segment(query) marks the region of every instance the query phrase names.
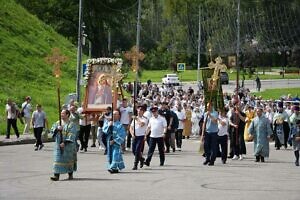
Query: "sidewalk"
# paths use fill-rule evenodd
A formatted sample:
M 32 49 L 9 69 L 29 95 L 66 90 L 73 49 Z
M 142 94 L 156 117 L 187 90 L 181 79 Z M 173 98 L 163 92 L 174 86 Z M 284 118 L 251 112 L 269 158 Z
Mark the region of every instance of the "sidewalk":
M 10 137 L 10 139 L 5 139 L 6 136 L 4 135 L 0 135 L 0 146 L 12 145 L 27 144 L 34 144 L 36 142 L 35 138 L 33 134 L 27 135 L 23 135 L 22 133 L 18 139 L 17 139 L 15 134 L 11 134 Z M 45 138 L 43 134 L 42 139 L 42 140 L 44 143 L 48 142 L 52 142 L 53 140 L 49 134 L 48 137 L 49 138 Z

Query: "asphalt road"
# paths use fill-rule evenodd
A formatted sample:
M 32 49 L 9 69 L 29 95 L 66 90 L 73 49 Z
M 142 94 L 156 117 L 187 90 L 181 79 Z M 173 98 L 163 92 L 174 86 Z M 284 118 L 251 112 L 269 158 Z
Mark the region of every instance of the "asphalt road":
M 274 144 L 270 145 L 271 149 L 270 158 L 264 163 L 255 163 L 252 154 L 252 143 L 247 144 L 248 155 L 241 161 L 235 161 L 229 160 L 227 164 L 223 165 L 218 157 L 215 166 L 202 166 L 203 159 L 198 153 L 199 139 L 192 139 L 183 141 L 183 151 L 166 155 L 166 166 L 160 167 L 157 153 L 155 153 L 150 167 L 145 167 L 136 171 L 132 171 L 133 155 L 129 152 L 124 154 L 126 169 L 118 174 L 109 174 L 105 169 L 106 159 L 101 150 L 89 148 L 87 153 L 78 153 L 78 171 L 74 175 L 75 180 L 66 181 L 67 175 L 60 176 L 63 180 L 54 183 L 48 179 L 52 174 L 52 153 L 53 143 L 46 143 L 43 150 L 35 152 L 32 144 L 20 145 L 2 146 L 0 152 L 0 200 L 14 200 L 20 199 L 24 200 L 85 199 L 101 199 L 118 200 L 122 199 L 135 200 L 172 200 L 176 199 L 195 200 L 203 199 L 234 200 L 253 200 L 262 199 L 279 200 L 283 199 L 292 200 L 298 200 L 300 193 L 299 187 L 300 183 L 300 167 L 295 167 L 292 149 L 275 151 Z
M 277 79 L 273 80 L 261 80 L 261 86 L 262 84 L 261 91 L 262 91 L 266 89 L 287 88 L 300 88 L 300 79 Z M 233 93 L 233 92 L 236 87 L 236 81 L 230 81 L 229 84 L 224 84 L 223 83 L 222 88 L 224 92 Z M 245 88 L 249 88 L 251 92 L 252 91 L 256 91 L 256 82 L 252 80 L 245 80 L 244 84 Z M 193 83 L 184 83 L 182 84 L 182 88 L 185 90 L 189 88 L 190 86 L 195 90 L 199 89 L 198 88 L 196 83 L 195 82 Z M 283 93 L 284 95 L 284 90 Z M 299 93 L 300 95 L 300 90 Z

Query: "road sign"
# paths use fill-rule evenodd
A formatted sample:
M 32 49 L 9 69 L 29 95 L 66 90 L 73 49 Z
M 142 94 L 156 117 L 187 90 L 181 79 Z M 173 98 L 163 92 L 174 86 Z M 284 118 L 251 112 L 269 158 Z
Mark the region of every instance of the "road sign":
M 86 75 L 85 74 L 85 73 L 87 66 L 86 64 L 82 64 L 82 76 Z
M 177 71 L 185 71 L 186 65 L 185 63 L 177 63 Z

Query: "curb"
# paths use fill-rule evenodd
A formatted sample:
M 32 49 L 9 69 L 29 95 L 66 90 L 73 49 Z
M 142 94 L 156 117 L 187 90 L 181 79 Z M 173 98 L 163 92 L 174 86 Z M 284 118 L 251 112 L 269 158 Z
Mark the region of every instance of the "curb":
M 31 138 L 27 138 L 25 139 L 10 141 L 0 141 L 0 146 L 18 145 L 29 144 L 35 144 L 36 140 L 36 139 Z M 44 139 L 43 137 L 42 141 L 43 139 L 43 143 L 54 142 L 54 139 L 50 138 Z

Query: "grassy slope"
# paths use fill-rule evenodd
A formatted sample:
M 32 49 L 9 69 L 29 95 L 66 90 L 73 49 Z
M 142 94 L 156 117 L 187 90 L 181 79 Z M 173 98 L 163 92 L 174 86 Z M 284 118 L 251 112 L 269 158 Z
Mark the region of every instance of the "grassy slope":
M 0 133 L 4 134 L 6 125 L 4 109 L 6 102 L 6 98 L 11 97 L 16 101 L 19 106 L 22 103 L 25 96 L 30 95 L 33 99 L 32 104 L 41 103 L 43 106 L 49 118 L 50 123 L 57 119 L 56 108 L 56 81 L 52 74 L 52 67 L 45 63 L 45 58 L 51 51 L 52 47 L 57 47 L 61 49 L 62 54 L 66 55 L 69 59 L 67 63 L 62 66 L 62 77 L 61 81 L 62 85 L 62 97 L 75 90 L 76 70 L 76 48 L 67 40 L 58 34 L 50 27 L 46 25 L 30 14 L 23 8 L 17 4 L 12 0 L 1 0 L 0 15 L 0 103 Z M 20 131 L 22 131 L 22 126 L 19 126 Z

